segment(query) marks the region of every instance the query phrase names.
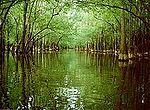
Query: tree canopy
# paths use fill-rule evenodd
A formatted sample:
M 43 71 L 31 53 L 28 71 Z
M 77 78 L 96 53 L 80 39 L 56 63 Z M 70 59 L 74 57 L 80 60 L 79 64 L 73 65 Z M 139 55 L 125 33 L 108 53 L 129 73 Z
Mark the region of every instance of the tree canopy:
M 110 49 L 125 48 L 125 45 L 132 46 L 133 43 L 131 39 L 135 36 L 134 33 L 138 33 L 140 31 L 144 32 L 149 32 L 149 27 L 150 23 L 149 20 L 150 16 L 149 1 L 147 0 L 143 1 L 143 0 L 94 0 L 35 0 L 18 0 L 6 1 L 4 0 L 0 2 L 1 19 L 0 17 L 1 23 L 1 38 L 3 38 L 6 44 L 18 46 L 18 50 L 24 48 L 26 51 L 38 45 L 40 45 L 40 49 L 43 46 L 47 47 L 49 45 L 55 45 L 52 47 L 58 46 L 64 48 L 69 47 L 74 48 L 72 47 L 79 46 L 84 47 L 88 44 L 92 48 L 100 48 Z M 121 41 L 127 43 L 121 43 L 122 46 L 119 46 Z M 119 40 L 124 39 L 123 34 L 126 40 Z

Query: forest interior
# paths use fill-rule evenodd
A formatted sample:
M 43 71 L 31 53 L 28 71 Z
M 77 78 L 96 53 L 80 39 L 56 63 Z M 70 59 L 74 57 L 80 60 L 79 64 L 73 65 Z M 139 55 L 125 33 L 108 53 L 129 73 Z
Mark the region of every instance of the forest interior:
M 86 0 L 43 0 L 45 1 L 37 0 L 11 0 L 13 1 L 2 0 L 0 3 L 1 8 L 0 9 L 1 13 L 0 26 L 0 46 L 1 52 L 7 51 L 11 51 L 14 53 L 22 53 L 27 54 L 35 52 L 41 52 L 56 51 L 60 49 L 71 48 L 77 48 L 84 51 L 105 52 L 115 52 L 119 54 L 119 59 L 124 60 L 130 58 L 134 58 L 149 54 L 149 49 L 150 41 L 149 37 L 150 35 L 149 31 L 150 23 L 149 19 L 150 15 L 150 5 L 148 0 L 112 0 L 107 1 L 103 0 L 94 0 L 90 1 Z
M 0 0 L 0 109 L 35 110 L 116 110 L 150 110 L 150 49 L 150 0 Z

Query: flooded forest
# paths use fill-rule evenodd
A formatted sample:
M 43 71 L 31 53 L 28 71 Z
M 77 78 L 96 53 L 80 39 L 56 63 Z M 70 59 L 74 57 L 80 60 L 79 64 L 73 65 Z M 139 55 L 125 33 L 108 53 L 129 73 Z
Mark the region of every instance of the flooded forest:
M 0 0 L 0 110 L 150 110 L 150 27 L 150 0 Z

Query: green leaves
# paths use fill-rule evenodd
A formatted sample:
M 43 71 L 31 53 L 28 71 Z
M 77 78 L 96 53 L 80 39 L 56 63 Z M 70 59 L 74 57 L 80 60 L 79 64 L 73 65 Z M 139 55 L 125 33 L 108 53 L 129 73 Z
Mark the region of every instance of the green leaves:
M 29 4 L 27 12 L 27 24 L 26 22 L 27 30 L 27 35 L 32 34 L 31 38 L 32 37 L 36 39 L 40 38 L 42 36 L 46 35 L 44 39 L 48 40 L 51 42 L 58 42 L 60 39 L 60 44 L 63 45 L 67 43 L 68 44 L 73 46 L 81 44 L 85 44 L 85 42 L 89 41 L 94 40 L 99 36 L 101 31 L 104 31 L 104 39 L 109 41 L 115 34 L 116 36 L 114 37 L 120 37 L 115 33 L 120 33 L 120 9 L 117 7 L 120 7 L 120 0 L 91 0 L 57 0 L 30 0 L 28 4 Z M 6 31 L 10 29 L 7 28 L 11 28 L 11 30 L 9 40 L 15 43 L 17 34 L 20 41 L 21 41 L 22 34 L 23 16 L 24 11 L 23 10 L 23 3 L 19 0 L 11 9 L 9 13 L 7 18 L 9 22 L 8 26 L 6 26 Z M 141 14 L 143 18 L 148 18 L 149 16 L 148 12 L 142 12 Z M 126 0 L 126 4 L 130 4 L 135 5 L 129 2 L 127 2 Z M 142 5 L 146 7 L 147 9 L 147 7 L 146 3 Z

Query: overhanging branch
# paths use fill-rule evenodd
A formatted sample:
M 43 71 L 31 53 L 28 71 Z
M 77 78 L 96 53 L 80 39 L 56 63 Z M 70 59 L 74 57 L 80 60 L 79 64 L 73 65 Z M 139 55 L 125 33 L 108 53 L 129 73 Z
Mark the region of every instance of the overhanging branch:
M 144 16 L 139 16 L 130 10 L 129 9 L 118 6 L 106 4 L 100 3 L 91 2 L 83 1 L 78 1 L 74 3 L 79 4 L 86 4 L 87 6 L 92 5 L 99 7 L 99 6 L 106 7 L 114 8 L 118 9 L 123 10 L 129 13 L 135 17 L 141 20 L 141 22 L 142 20 L 144 24 L 148 26 L 150 26 L 150 23 L 145 20 L 147 19 L 144 19 Z

